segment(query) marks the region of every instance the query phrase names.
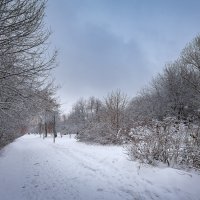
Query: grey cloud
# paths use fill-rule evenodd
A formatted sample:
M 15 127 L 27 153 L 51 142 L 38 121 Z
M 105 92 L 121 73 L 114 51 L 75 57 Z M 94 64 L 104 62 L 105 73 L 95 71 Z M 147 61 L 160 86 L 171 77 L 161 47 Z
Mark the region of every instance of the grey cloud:
M 126 1 L 100 0 L 95 1 L 85 0 L 62 0 L 58 2 L 50 0 L 47 15 L 47 22 L 51 27 L 53 32 L 52 43 L 58 47 L 60 55 L 58 57 L 60 65 L 55 71 L 55 77 L 57 81 L 62 87 L 59 92 L 62 102 L 67 102 L 67 107 L 81 96 L 86 97 L 93 95 L 100 97 L 104 96 L 113 89 L 120 88 L 130 96 L 134 96 L 141 87 L 144 87 L 157 72 L 161 71 L 165 63 L 178 57 L 180 51 L 188 41 L 190 41 L 199 31 L 199 22 L 200 12 L 198 12 L 198 1 L 182 1 L 170 1 L 161 3 L 161 1 L 153 0 L 150 4 L 137 1 Z
M 139 85 L 143 85 L 149 73 L 147 66 L 148 66 L 148 62 L 145 58 L 144 54 L 135 41 L 124 42 L 123 39 L 115 35 L 105 28 L 89 24 L 87 26 L 73 34 L 71 36 L 68 40 L 66 51 L 61 53 L 64 59 L 63 61 L 61 75 L 66 81 L 68 92 L 74 93 L 74 91 L 87 94 L 87 91 L 99 93 L 117 88 L 127 88 L 134 91 Z

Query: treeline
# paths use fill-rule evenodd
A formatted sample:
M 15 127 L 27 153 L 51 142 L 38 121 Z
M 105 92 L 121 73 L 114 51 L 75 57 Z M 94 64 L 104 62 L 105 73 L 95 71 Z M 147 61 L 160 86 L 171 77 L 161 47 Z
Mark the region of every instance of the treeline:
M 63 130 L 73 133 L 77 133 L 77 139 L 81 141 L 107 144 L 111 143 L 116 144 L 128 143 L 129 154 L 132 158 L 136 158 L 144 162 L 155 164 L 158 160 L 171 165 L 179 164 L 200 168 L 200 129 L 199 131 L 200 114 L 200 36 L 197 36 L 194 40 L 187 45 L 182 51 L 178 59 L 175 61 L 166 65 L 162 73 L 152 80 L 151 84 L 141 91 L 139 95 L 129 100 L 126 95 L 119 91 L 110 93 L 107 97 L 102 100 L 92 97 L 87 100 L 80 99 L 74 106 L 70 114 L 65 119 L 63 123 Z
M 34 116 L 42 115 L 47 110 L 51 110 L 58 106 L 54 98 L 55 88 L 48 78 L 50 70 L 55 67 L 55 62 L 56 52 L 52 52 L 50 57 L 46 50 L 48 46 L 47 41 L 51 33 L 45 28 L 44 20 L 46 1 L 44 0 L 1 0 L 0 3 L 0 148 L 17 137 L 27 132 L 30 123 L 34 118 Z
M 161 161 L 170 165 L 183 165 L 190 167 L 200 168 L 200 36 L 198 36 L 184 48 L 180 54 L 179 58 L 175 61 L 165 66 L 163 73 L 158 75 L 147 88 L 142 91 L 139 96 L 135 98 L 130 102 L 129 109 L 130 119 L 134 121 L 131 132 L 133 145 L 129 149 L 129 153 L 131 157 L 137 158 L 144 162 L 155 164 L 157 161 Z
M 75 104 L 71 112 L 68 117 L 63 120 L 64 126 L 62 126 L 64 131 L 71 133 L 76 133 L 77 137 L 80 141 L 101 143 L 102 144 L 107 144 L 109 143 L 118 144 L 122 142 L 121 137 L 122 127 L 124 127 L 125 121 L 125 114 L 126 108 L 128 101 L 126 95 L 122 94 L 119 90 L 115 92 L 113 92 L 106 97 L 104 101 L 99 100 L 98 98 L 92 97 L 87 100 L 81 99 Z
M 134 113 L 134 118 L 141 117 L 152 118 L 162 120 L 166 117 L 171 116 L 175 117 L 180 120 L 186 120 L 199 121 L 200 114 L 199 111 L 200 79 L 200 37 L 198 36 L 189 44 L 183 50 L 180 55 L 179 59 L 178 59 L 172 63 L 166 65 L 162 74 L 159 74 L 152 82 L 150 86 L 145 89 L 141 91 L 140 95 L 132 100 L 130 108 L 132 113 Z

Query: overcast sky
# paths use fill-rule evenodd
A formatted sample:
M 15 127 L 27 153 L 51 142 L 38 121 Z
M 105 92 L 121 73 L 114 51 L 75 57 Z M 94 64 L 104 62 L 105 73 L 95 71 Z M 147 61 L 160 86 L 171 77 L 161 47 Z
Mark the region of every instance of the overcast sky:
M 59 65 L 54 74 L 56 81 L 61 87 L 58 92 L 62 104 L 62 108 L 66 113 L 70 110 L 72 105 L 81 97 L 87 98 L 88 96 L 104 97 L 113 90 L 120 89 L 131 97 L 135 96 L 139 90 L 149 83 L 153 76 L 162 71 L 165 64 L 177 58 L 182 48 L 200 32 L 200 0 L 113 0 L 49 0 L 47 6 L 46 18 L 47 26 L 50 27 L 53 33 L 50 39 L 52 47 L 56 47 L 59 51 L 58 61 Z

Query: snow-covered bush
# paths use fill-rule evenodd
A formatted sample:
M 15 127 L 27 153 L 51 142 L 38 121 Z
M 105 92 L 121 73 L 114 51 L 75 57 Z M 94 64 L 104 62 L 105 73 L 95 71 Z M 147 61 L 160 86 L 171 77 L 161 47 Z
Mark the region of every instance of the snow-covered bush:
M 87 128 L 81 130 L 77 136 L 77 138 L 79 141 L 92 143 L 107 144 L 118 144 L 122 143 L 122 142 L 115 131 L 113 130 L 109 124 L 104 122 L 99 122 L 101 123 L 92 123 L 86 127 Z
M 168 163 L 168 166 L 183 165 L 189 167 L 200 168 L 200 146 L 199 127 L 192 124 L 188 124 L 182 121 L 178 121 L 173 118 L 167 118 L 163 121 L 152 121 L 144 126 L 137 126 L 132 129 L 130 133 L 131 139 L 131 145 L 128 146 L 128 150 L 129 154 L 132 159 L 138 159 L 142 162 L 155 165 L 158 162 Z

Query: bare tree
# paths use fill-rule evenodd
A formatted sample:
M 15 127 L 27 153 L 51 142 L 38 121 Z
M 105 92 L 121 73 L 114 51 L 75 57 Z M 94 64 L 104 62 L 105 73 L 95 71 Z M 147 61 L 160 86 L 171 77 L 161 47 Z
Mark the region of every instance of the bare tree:
M 127 107 L 128 101 L 127 96 L 124 94 L 119 90 L 112 92 L 105 98 L 105 104 L 107 119 L 110 121 L 111 125 L 116 132 L 118 133 L 122 126 L 124 120 L 126 105 Z
M 200 37 L 198 34 L 198 36 L 194 38 L 194 40 L 187 45 L 183 50 L 181 53 L 181 56 L 179 62 L 181 66 L 182 64 L 182 77 L 187 80 L 191 87 L 196 90 L 196 92 L 200 93 L 200 85 L 199 81 L 200 75 Z
M 48 103 L 47 98 L 53 99 L 51 92 L 44 92 L 48 90 L 51 90 L 46 81 L 50 71 L 55 65 L 56 52 L 51 55 L 53 56 L 48 56 L 47 50 L 48 46 L 47 41 L 51 33 L 45 28 L 44 20 L 46 0 L 2 0 L 0 3 L 0 125 L 2 128 L 0 134 L 19 132 L 20 127 L 27 127 L 29 119 L 41 112 Z

